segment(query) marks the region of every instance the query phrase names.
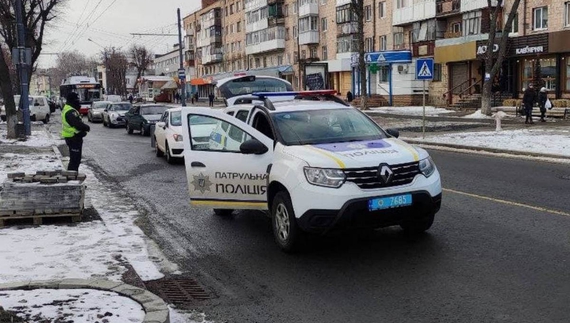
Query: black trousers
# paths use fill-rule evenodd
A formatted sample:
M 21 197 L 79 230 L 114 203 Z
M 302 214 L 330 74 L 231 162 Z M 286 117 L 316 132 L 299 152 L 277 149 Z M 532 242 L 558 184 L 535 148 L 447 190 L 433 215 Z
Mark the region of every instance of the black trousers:
M 82 151 L 83 139 L 81 138 L 67 138 L 69 139 L 65 139 L 67 145 L 69 149 L 70 156 L 70 160 L 68 166 L 68 170 L 71 171 L 78 171 L 79 166 L 81 162 L 82 155 Z
M 525 122 L 532 122 L 532 114 L 533 106 L 531 105 L 525 105 L 525 111 L 526 117 Z

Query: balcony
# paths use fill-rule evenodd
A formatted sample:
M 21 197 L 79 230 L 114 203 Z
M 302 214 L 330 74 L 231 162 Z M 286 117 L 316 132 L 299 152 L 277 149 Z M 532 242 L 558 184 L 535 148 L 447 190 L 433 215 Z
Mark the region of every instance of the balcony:
M 413 5 L 393 10 L 393 26 L 404 25 L 409 24 L 414 22 L 419 21 L 435 18 L 436 14 L 436 0 L 425 0 L 413 4 Z
M 267 52 L 277 51 L 284 50 L 285 48 L 285 39 L 275 39 L 267 41 L 251 45 L 247 45 L 245 50 L 247 55 L 257 54 Z
M 186 43 L 186 50 L 190 52 L 193 52 L 195 49 L 195 45 L 192 43 Z
M 299 45 L 318 44 L 319 42 L 319 32 L 317 31 L 307 31 L 305 32 L 299 33 Z
M 309 15 L 318 15 L 319 13 L 319 6 L 316 0 L 312 1 L 308 1 L 303 4 L 299 7 L 299 17 L 301 17 Z
M 189 59 L 191 60 L 186 60 L 185 62 L 185 66 L 190 67 L 195 66 L 195 60 L 193 59 Z
M 196 31 L 192 28 L 188 28 L 184 31 L 186 32 L 186 36 L 194 36 L 195 32 Z
M 269 20 L 267 17 L 266 19 L 262 19 L 256 22 L 248 24 L 246 22 L 246 33 L 248 33 L 258 31 L 265 29 L 267 29 L 269 26 Z
M 202 56 L 202 63 L 203 65 L 210 64 L 218 63 L 222 61 L 223 57 L 224 56 L 220 53 L 216 53 L 218 54 L 206 54 Z
M 284 0 L 267 0 L 267 5 L 269 6 L 277 4 L 284 4 Z
M 268 23 L 268 27 L 283 26 L 285 23 L 285 18 L 283 17 L 269 17 L 267 21 Z
M 488 8 L 488 5 L 487 0 L 460 0 L 460 10 L 458 10 L 462 13 L 481 9 Z M 491 7 L 496 7 L 497 5 L 497 0 L 492 0 L 491 3 Z
M 336 0 L 336 7 L 342 6 L 347 4 L 351 4 L 351 0 Z
M 203 28 L 209 28 L 213 26 L 222 26 L 222 21 L 220 17 L 217 17 L 206 20 L 202 20 Z
M 444 17 L 454 15 L 460 13 L 461 4 L 460 0 L 441 0 L 436 3 L 436 17 Z
M 349 23 L 345 23 L 337 25 L 337 36 L 356 34 L 358 33 L 358 23 L 356 22 L 347 22 Z
M 211 44 L 222 43 L 222 36 L 220 35 L 213 35 L 215 36 L 210 36 L 209 39 L 210 39 L 209 42 Z

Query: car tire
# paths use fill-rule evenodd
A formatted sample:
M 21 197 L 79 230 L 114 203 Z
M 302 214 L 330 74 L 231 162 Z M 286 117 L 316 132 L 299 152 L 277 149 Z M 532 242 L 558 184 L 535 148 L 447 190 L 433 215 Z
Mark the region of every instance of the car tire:
M 146 136 L 146 133 L 144 124 L 141 124 L 140 127 L 140 135 L 142 136 Z
M 295 252 L 299 250 L 301 240 L 303 233 L 299 227 L 298 227 L 291 200 L 289 194 L 285 190 L 277 193 L 273 200 L 271 207 L 271 213 L 272 225 L 275 241 L 282 251 L 289 253 Z
M 91 122 L 92 124 L 92 120 L 89 114 L 87 116 L 88 122 Z
M 50 119 L 50 115 L 48 114 L 46 114 L 45 118 L 42 120 L 44 124 L 47 124 L 48 123 Z
M 168 142 L 166 142 L 165 145 L 165 154 L 167 163 L 172 164 L 174 164 L 176 162 L 176 158 L 172 157 L 168 144 Z
M 107 123 L 105 117 L 103 117 L 103 121 L 101 122 L 103 122 L 103 126 L 106 127 L 109 125 Z
M 428 230 L 432 226 L 435 216 L 435 212 L 423 217 L 410 220 L 403 222 L 400 226 L 406 234 L 415 235 L 420 234 Z
M 232 209 L 213 209 L 214 214 L 218 216 L 226 217 L 227 216 L 231 216 L 234 210 Z
M 164 155 L 164 154 L 159 148 L 156 140 L 156 136 L 155 139 L 155 151 L 156 157 L 163 157 Z
M 126 130 L 128 134 L 133 134 L 133 130 L 129 124 L 130 123 L 126 123 L 125 128 L 126 126 Z

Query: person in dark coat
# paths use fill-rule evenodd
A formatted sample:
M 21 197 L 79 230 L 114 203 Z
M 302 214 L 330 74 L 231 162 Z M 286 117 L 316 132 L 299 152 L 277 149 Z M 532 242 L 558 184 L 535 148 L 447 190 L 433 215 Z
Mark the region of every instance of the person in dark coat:
M 212 107 L 213 107 L 215 97 L 213 93 L 210 93 L 208 97 L 209 99 L 209 106 Z
M 547 89 L 544 87 L 542 87 L 538 95 L 538 101 L 541 114 L 541 118 L 540 120 L 541 122 L 545 122 L 546 121 L 545 118 L 546 108 L 545 106 L 548 99 L 547 94 Z
M 347 100 L 349 103 L 352 102 L 353 98 L 353 93 L 352 95 L 351 91 L 348 91 L 346 96 L 347 98 Z
M 525 110 L 526 117 L 525 122 L 525 124 L 534 124 L 533 120 L 532 119 L 532 114 L 533 106 L 537 99 L 536 93 L 533 88 L 533 84 L 531 82 L 528 87 L 525 91 L 523 97 L 523 103 Z
M 132 93 L 130 93 L 128 97 L 128 101 L 132 104 L 134 99 Z
M 62 111 L 62 135 L 69 149 L 70 157 L 68 166 L 68 170 L 73 171 L 77 171 L 81 162 L 82 154 L 83 137 L 85 137 L 90 130 L 89 126 L 83 123 L 79 110 L 81 106 L 79 97 L 76 93 L 72 92 L 66 96 L 66 103 Z

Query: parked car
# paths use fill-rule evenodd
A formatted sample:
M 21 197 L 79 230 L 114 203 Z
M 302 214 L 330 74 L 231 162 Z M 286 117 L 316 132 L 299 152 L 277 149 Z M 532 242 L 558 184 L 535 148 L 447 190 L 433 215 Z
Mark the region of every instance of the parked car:
M 57 105 L 56 104 L 52 99 L 48 99 L 48 104 L 50 109 L 50 113 L 54 113 L 57 109 Z
M 49 122 L 50 118 L 50 109 L 48 101 L 45 96 L 29 96 L 29 103 L 30 117 L 31 121 L 42 121 L 44 124 Z M 0 110 L 0 119 L 4 121 L 6 120 L 6 116 L 5 105 Z M 17 111 L 19 107 L 20 95 L 15 95 L 14 98 Z
M 145 136 L 150 133 L 150 126 L 160 120 L 166 110 L 172 108 L 166 105 L 148 104 L 144 104 L 142 105 L 137 105 L 132 107 L 125 115 L 126 131 L 127 129 L 128 134 L 132 134 L 134 130 L 139 131 L 141 135 Z
M 442 190 L 439 172 L 427 151 L 398 139 L 399 133 L 396 129 L 384 130 L 366 115 L 335 96 L 336 91 L 304 91 L 289 93 L 297 99 L 285 101 L 268 101 L 269 96 L 282 97 L 288 92 L 251 93 L 263 103 L 244 103 L 237 101 L 223 112 L 219 110 L 195 107 L 182 109 L 184 154 L 191 205 L 214 208 L 215 215 L 230 215 L 234 209 L 264 209 L 271 218 L 275 242 L 283 251 L 290 252 L 298 247 L 304 233 L 324 234 L 349 229 L 373 229 L 397 225 L 410 234 L 418 234 L 430 229 L 441 206 Z M 207 147 L 195 143 L 195 133 L 192 126 L 204 119 L 210 119 L 218 124 L 211 134 Z
M 128 102 L 113 102 L 106 107 L 103 111 L 103 125 L 110 128 L 117 127 L 125 125 L 125 115 L 133 106 Z
M 103 122 L 103 116 L 104 110 L 113 102 L 107 101 L 97 101 L 92 103 L 91 107 L 88 112 L 87 117 L 89 122 Z
M 154 134 L 156 157 L 166 156 L 167 163 L 173 163 L 179 159 L 183 159 L 183 139 L 181 113 L 181 107 L 167 109 L 156 124 Z M 191 129 L 193 136 L 194 144 L 198 146 L 201 145 L 208 146 L 210 135 L 215 128 L 217 123 L 208 118 L 204 118 L 202 124 L 196 119 Z
M 154 96 L 153 100 L 155 103 L 160 102 L 167 103 L 171 103 L 172 101 L 170 94 L 166 91 L 161 91 L 159 95 Z

